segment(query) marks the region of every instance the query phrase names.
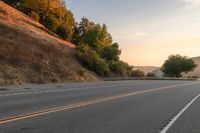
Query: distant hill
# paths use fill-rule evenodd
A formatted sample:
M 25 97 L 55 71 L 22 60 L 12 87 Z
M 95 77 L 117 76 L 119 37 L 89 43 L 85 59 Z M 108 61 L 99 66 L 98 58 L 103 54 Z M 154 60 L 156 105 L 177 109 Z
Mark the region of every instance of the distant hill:
M 146 74 L 155 70 L 159 68 L 160 67 L 148 66 L 136 66 L 135 65 L 134 70 L 140 70 L 144 72 Z
M 0 85 L 18 84 L 25 83 L 44 83 L 57 82 L 80 81 L 92 81 L 97 80 L 96 76 L 91 72 L 84 69 L 73 56 L 75 46 L 69 42 L 63 40 L 59 38 L 54 34 L 48 30 L 42 25 L 20 12 L 0 1 Z
M 183 77 L 187 78 L 188 77 L 200 77 L 200 57 L 192 57 L 194 58 L 190 58 L 194 60 L 194 62 L 199 66 L 197 67 L 196 67 L 194 71 L 187 73 L 183 73 L 183 75 L 182 73 Z M 163 76 L 163 72 L 159 69 L 161 68 L 158 68 L 151 73 L 153 73 L 158 77 L 162 77 Z

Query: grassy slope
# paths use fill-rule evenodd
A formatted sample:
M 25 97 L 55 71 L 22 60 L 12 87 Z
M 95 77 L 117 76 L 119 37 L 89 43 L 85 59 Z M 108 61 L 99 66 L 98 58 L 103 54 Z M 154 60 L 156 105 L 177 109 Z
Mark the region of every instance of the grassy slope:
M 77 61 L 73 56 L 75 46 L 69 42 L 61 40 L 54 34 L 49 31 L 42 25 L 16 10 L 0 1 L 0 85 L 16 84 L 27 83 L 44 83 L 57 82 L 80 81 L 93 81 L 97 80 L 96 76 L 90 72 L 83 69 L 83 68 Z

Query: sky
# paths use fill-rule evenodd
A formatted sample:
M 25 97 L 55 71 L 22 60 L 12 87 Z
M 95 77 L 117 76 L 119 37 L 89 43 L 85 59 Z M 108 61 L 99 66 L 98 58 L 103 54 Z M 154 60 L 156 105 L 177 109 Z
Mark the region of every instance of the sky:
M 118 42 L 122 51 L 121 57 L 120 58 L 125 61 L 134 66 L 161 66 L 168 56 L 172 54 L 179 54 L 184 55 L 189 57 L 193 57 L 200 56 L 200 0 L 65 0 L 67 5 L 68 9 L 72 11 L 75 17 L 76 21 L 80 21 L 80 19 L 84 16 L 97 23 L 103 24 L 105 23 L 108 27 L 109 31 L 112 35 L 114 42 Z

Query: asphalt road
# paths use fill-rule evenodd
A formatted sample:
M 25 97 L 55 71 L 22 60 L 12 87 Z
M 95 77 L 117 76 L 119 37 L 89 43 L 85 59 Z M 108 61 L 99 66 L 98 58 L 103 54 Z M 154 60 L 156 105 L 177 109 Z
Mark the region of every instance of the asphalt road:
M 117 81 L 115 82 L 78 83 L 47 85 L 30 85 L 18 86 L 0 87 L 0 133 L 166 133 L 200 133 L 200 81 Z

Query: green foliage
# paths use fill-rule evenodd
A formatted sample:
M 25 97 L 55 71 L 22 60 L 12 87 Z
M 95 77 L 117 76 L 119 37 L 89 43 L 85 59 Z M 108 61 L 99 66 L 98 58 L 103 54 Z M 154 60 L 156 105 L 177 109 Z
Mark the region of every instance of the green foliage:
M 82 18 L 81 22 L 76 24 L 75 28 L 74 39 L 73 37 L 73 42 L 78 45 L 79 44 L 83 43 L 87 44 L 94 49 L 99 53 L 104 47 L 112 44 L 112 38 L 110 34 L 107 29 L 107 26 L 105 24 L 101 26 L 100 24 L 95 24 L 94 22 L 90 22 L 87 18 Z
M 121 50 L 119 50 L 119 45 L 116 43 L 115 43 L 110 46 L 108 46 L 104 47 L 103 51 L 102 52 L 102 57 L 109 61 L 113 61 L 111 60 L 118 61 L 119 59 L 119 57 L 121 53 Z
M 48 0 L 21 0 L 20 3 L 20 7 L 21 11 L 22 11 L 27 14 L 28 14 L 32 11 L 37 12 L 35 13 L 39 14 L 41 20 L 43 20 L 44 19 L 46 14 L 49 14 L 50 10 L 50 8 L 49 10 L 51 3 L 54 1 Z
M 60 26 L 56 28 L 56 33 L 61 37 L 65 39 L 69 38 L 68 37 L 68 34 L 66 28 L 64 26 Z
M 131 74 L 133 67 L 128 65 L 129 64 L 122 61 L 118 61 L 120 60 L 116 61 L 112 60 L 111 62 L 110 60 L 109 66 L 111 71 L 117 75 L 120 76 L 129 76 Z
M 139 70 L 133 70 L 131 74 L 131 77 L 144 77 L 145 75 L 143 71 Z
M 75 25 L 73 14 L 72 15 L 71 11 L 67 10 L 66 7 L 64 0 L 3 0 L 7 3 L 15 7 L 21 11 L 28 15 L 37 21 L 38 21 L 46 26 L 48 29 L 57 34 L 64 39 L 71 41 L 72 37 L 74 33 L 74 23 Z
M 73 15 L 71 12 L 72 11 L 66 11 L 66 13 L 63 18 L 60 22 L 61 22 L 60 26 L 57 28 L 56 33 L 61 37 L 64 39 L 69 40 L 67 41 L 71 41 L 72 38 L 74 33 L 74 25 L 75 23 Z
M 56 20 L 56 17 L 52 15 L 51 16 L 50 14 L 46 16 L 44 21 L 43 22 L 44 26 L 48 28 L 50 30 L 54 32 L 56 32 L 59 26 L 59 22 L 57 18 Z
M 85 67 L 90 70 L 95 72 L 96 73 L 101 76 L 105 76 L 109 74 L 110 71 L 107 63 L 101 58 L 99 56 L 96 52 L 97 51 L 92 50 L 89 46 L 85 45 L 81 45 L 76 48 L 76 56 L 80 61 L 83 65 Z
M 94 25 L 94 23 L 90 22 L 89 21 L 87 18 L 82 18 L 80 23 L 76 23 L 74 29 L 75 30 L 72 40 L 73 43 L 77 45 L 84 43 L 84 40 L 83 42 L 85 34 L 87 33 L 90 27 Z
M 93 51 L 95 53 L 89 54 L 91 52 L 87 51 L 87 58 L 87 59 L 92 58 L 94 58 L 102 61 L 105 63 L 101 63 L 105 66 L 98 69 L 100 71 L 103 71 L 99 69 L 105 69 L 111 73 L 115 75 L 122 76 L 129 76 L 132 71 L 132 67 L 125 63 L 119 60 L 119 57 L 121 53 L 121 50 L 119 50 L 119 46 L 116 42 L 112 44 L 112 38 L 108 30 L 106 25 L 95 24 L 94 22 L 90 22 L 87 18 L 82 18 L 81 22 L 75 24 L 74 33 L 72 41 L 79 47 L 85 45 L 91 50 L 89 51 Z M 88 67 L 88 65 L 93 63 L 91 62 L 87 64 L 87 68 L 92 69 L 94 72 L 93 68 L 94 69 L 93 67 Z M 100 76 L 105 75 L 107 74 L 101 74 L 101 72 L 97 72 L 97 70 L 95 70 Z M 83 56 L 78 56 L 80 61 L 81 60 L 85 60 L 81 57 Z M 96 64 L 94 67 L 98 67 Z M 93 57 L 88 57 L 91 56 Z
M 155 74 L 150 72 L 151 73 L 147 73 L 147 77 L 156 77 L 156 75 Z
M 169 56 L 168 60 L 166 60 L 162 67 L 162 71 L 164 72 L 165 76 L 174 77 L 179 77 L 183 76 L 181 74 L 182 72 L 186 72 L 186 73 L 193 70 L 196 66 L 197 68 L 197 66 L 193 60 L 185 56 L 177 55 L 173 55 Z

